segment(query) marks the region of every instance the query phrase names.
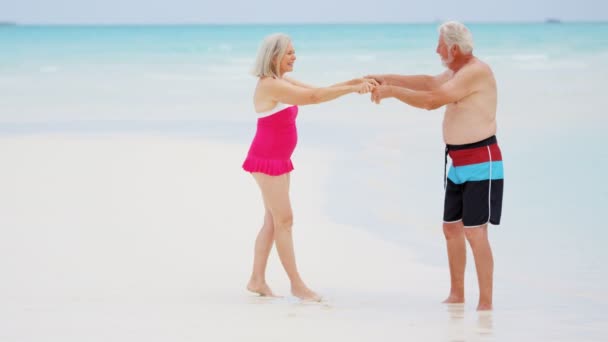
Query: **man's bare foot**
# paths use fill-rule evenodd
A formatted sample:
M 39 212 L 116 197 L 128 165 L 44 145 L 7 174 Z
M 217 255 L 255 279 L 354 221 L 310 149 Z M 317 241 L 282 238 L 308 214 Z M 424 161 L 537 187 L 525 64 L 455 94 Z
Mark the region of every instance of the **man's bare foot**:
M 446 299 L 441 303 L 450 304 L 460 304 L 464 303 L 464 296 L 450 295 L 449 295 L 447 299 Z
M 251 281 L 250 281 L 247 286 L 247 290 L 251 292 L 259 294 L 261 296 L 273 297 L 277 297 L 272 291 L 266 283 L 258 283 Z
M 492 304 L 483 303 L 479 303 L 477 309 L 477 311 L 491 311 L 492 309 Z
M 303 285 L 296 286 L 292 286 L 292 287 L 291 291 L 294 296 L 304 301 L 309 301 L 320 302 L 322 298 L 317 294 L 302 284 Z

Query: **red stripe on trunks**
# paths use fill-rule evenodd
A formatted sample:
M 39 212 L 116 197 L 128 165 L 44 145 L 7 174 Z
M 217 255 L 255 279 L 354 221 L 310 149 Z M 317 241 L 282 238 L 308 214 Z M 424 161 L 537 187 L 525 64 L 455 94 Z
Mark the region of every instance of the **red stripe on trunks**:
M 449 151 L 450 158 L 452 159 L 452 163 L 454 167 L 482 163 L 490 161 L 490 155 L 488 152 L 488 146 L 490 149 L 491 157 L 491 161 L 502 161 L 502 156 L 499 148 L 497 144 L 492 144 L 492 145 L 469 149 L 459 150 L 455 150 Z

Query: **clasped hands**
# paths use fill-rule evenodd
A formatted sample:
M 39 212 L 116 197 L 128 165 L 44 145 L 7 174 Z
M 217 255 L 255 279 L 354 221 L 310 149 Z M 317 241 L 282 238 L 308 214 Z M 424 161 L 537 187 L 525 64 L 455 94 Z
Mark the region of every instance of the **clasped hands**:
M 382 76 L 370 75 L 365 76 L 365 77 L 352 80 L 353 84 L 359 86 L 358 93 L 361 94 L 371 93 L 370 101 L 380 105 L 380 101 L 388 96 L 390 89 Z

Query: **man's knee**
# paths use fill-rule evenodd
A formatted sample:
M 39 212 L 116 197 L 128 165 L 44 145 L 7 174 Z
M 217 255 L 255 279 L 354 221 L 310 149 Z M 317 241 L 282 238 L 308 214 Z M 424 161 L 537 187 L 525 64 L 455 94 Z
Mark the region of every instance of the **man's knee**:
M 471 244 L 475 244 L 476 242 L 485 241 L 487 240 L 487 225 L 483 225 L 483 226 L 472 228 L 468 228 L 464 229 L 464 232 L 467 239 Z
M 444 223 L 443 226 L 443 230 L 446 240 L 449 240 L 458 238 L 462 238 L 464 234 L 464 230 L 462 224 L 462 222 L 458 222 L 454 223 Z

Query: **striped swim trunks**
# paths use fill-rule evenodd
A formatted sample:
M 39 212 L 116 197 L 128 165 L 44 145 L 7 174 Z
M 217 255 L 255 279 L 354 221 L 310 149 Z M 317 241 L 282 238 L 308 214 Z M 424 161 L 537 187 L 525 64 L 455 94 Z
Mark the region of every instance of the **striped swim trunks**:
M 444 213 L 443 217 L 444 223 L 452 223 L 462 221 L 465 228 L 479 227 L 488 223 L 499 225 L 501 216 L 504 179 L 503 165 L 501 151 L 497 143 L 497 137 L 493 136 L 484 140 L 474 143 L 462 145 L 446 145 L 446 159 L 448 154 L 452 162 L 446 179 L 445 192 Z

